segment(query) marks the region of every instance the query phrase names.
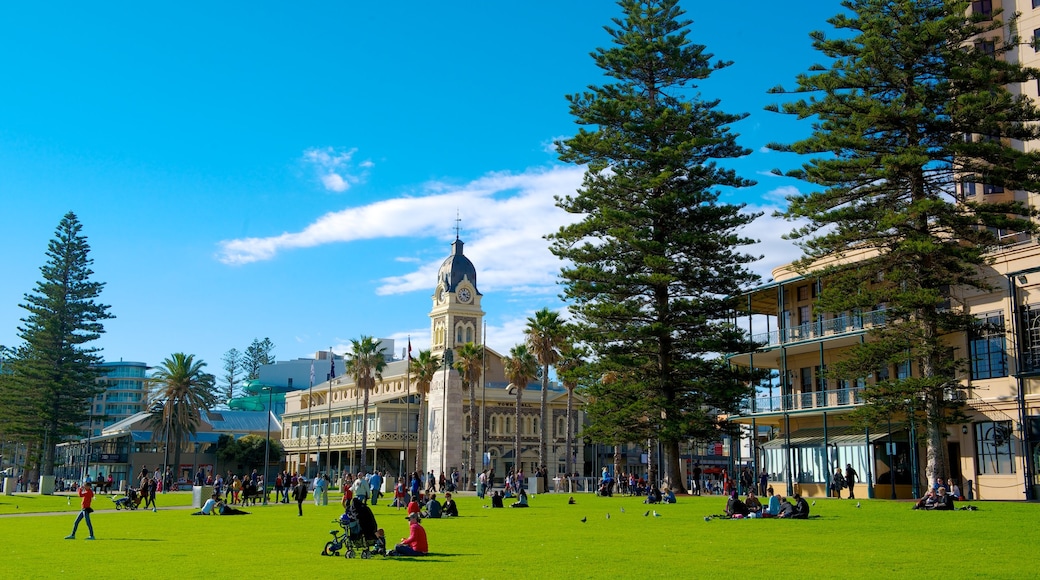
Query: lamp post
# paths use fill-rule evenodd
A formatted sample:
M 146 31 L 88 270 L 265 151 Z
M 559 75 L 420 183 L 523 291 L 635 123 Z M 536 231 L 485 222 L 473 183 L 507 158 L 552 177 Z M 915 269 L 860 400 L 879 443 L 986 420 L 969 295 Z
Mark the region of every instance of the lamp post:
M 268 497 L 267 488 L 269 479 L 270 449 L 270 436 L 271 424 L 272 402 L 272 387 L 267 386 L 262 389 L 268 391 L 267 420 L 267 426 L 265 442 L 265 454 L 264 477 L 263 489 L 261 490 L 262 496 L 262 505 L 266 506 L 268 502 Z

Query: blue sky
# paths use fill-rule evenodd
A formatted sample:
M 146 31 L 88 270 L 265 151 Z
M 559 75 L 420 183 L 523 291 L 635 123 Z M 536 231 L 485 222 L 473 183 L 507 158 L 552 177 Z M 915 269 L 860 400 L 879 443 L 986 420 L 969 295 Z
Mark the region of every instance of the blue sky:
M 4 248 L 0 281 L 0 344 L 16 345 L 22 300 L 37 282 L 47 243 L 65 211 L 76 212 L 92 247 L 96 279 L 107 283 L 102 298 L 115 316 L 99 343 L 106 358 L 157 363 L 173 352 L 195 353 L 218 375 L 221 355 L 231 347 L 242 349 L 255 337 L 271 337 L 278 359 L 297 358 L 331 346 L 338 352 L 361 334 L 396 338 L 399 352 L 410 334 L 415 349 L 429 345 L 429 311 L 436 268 L 449 252 L 458 213 L 467 252 L 477 267 L 491 347 L 503 353 L 521 339 L 526 317 L 542 307 L 559 308 L 558 264 L 542 238 L 571 218 L 553 206 L 553 196 L 575 191 L 583 170 L 559 163 L 549 144 L 576 131 L 564 97 L 603 80 L 588 53 L 610 41 L 602 27 L 620 13 L 616 3 L 603 0 L 527 0 L 520 2 L 272 3 L 8 3 L 0 20 L 0 242 Z M 798 159 L 761 150 L 766 143 L 804 136 L 809 126 L 761 109 L 776 99 L 765 92 L 776 84 L 794 85 L 794 76 L 818 60 L 807 35 L 840 9 L 837 0 L 798 5 L 752 0 L 722 11 L 717 3 L 685 1 L 692 39 L 732 65 L 700 86 L 704 98 L 721 98 L 724 111 L 751 113 L 733 128 L 752 155 L 727 163 L 760 185 L 725 195 L 768 214 L 800 183 L 764 174 L 774 167 L 791 168 Z M 798 254 L 779 238 L 791 225 L 765 216 L 746 233 L 763 241 L 754 251 L 766 256 L 754 269 L 765 275 Z

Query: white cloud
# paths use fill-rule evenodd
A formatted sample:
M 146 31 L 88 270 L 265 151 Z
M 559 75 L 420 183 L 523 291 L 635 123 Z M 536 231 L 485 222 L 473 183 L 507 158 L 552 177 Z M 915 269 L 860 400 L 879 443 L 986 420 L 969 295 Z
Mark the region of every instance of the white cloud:
M 482 291 L 519 287 L 530 293 L 555 294 L 560 262 L 549 250 L 544 236 L 577 218 L 556 207 L 554 197 L 574 192 L 580 183 L 583 169 L 568 166 L 532 170 L 522 173 L 494 173 L 460 186 L 430 183 L 419 196 L 390 199 L 326 214 L 299 232 L 287 232 L 276 236 L 234 239 L 221 242 L 217 258 L 224 263 L 238 265 L 271 259 L 283 251 L 358 240 L 397 237 L 434 237 L 455 220 L 457 208 L 464 208 L 462 229 L 466 255 L 475 263 L 484 264 L 477 283 Z M 443 257 L 434 261 L 418 262 L 413 271 L 401 275 L 384 278 L 376 291 L 381 296 L 428 290 Z
M 750 264 L 750 269 L 762 276 L 762 283 L 771 280 L 773 276 L 773 270 L 780 266 L 787 264 L 801 257 L 801 250 L 791 241 L 783 239 L 782 236 L 799 226 L 799 222 L 790 222 L 772 216 L 773 212 L 782 209 L 774 205 L 760 205 L 756 206 L 748 205 L 747 210 L 751 212 L 760 212 L 764 214 L 749 225 L 742 233 L 748 237 L 759 240 L 756 244 L 743 248 L 747 254 L 764 256 L 761 260 Z
M 361 182 L 365 176 L 364 171 L 357 174 L 352 173 L 352 159 L 357 149 L 344 150 L 331 147 L 306 149 L 303 154 L 303 160 L 314 166 L 318 178 L 327 190 L 339 193 L 346 191 L 354 184 Z M 371 161 L 367 160 L 357 164 L 358 168 L 366 170 L 374 166 Z

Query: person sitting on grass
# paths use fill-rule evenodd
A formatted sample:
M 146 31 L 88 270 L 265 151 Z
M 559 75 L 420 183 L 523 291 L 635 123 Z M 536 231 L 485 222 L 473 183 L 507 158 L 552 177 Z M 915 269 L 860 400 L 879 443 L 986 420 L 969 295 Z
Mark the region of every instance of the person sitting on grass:
M 954 510 L 954 499 L 947 491 L 945 487 L 939 487 L 937 495 L 932 509 L 937 510 Z
M 428 550 L 428 546 L 426 533 L 420 522 L 419 514 L 414 513 L 409 515 L 410 527 L 410 535 L 406 538 L 402 538 L 401 542 L 397 544 L 393 550 L 386 555 L 390 556 L 422 556 L 427 554 Z
M 528 508 L 528 498 L 525 489 L 521 488 L 519 491 L 517 501 L 511 504 L 510 507 L 515 508 Z
M 767 507 L 763 510 L 762 517 L 778 517 L 781 506 L 781 496 L 770 493 Z
M 644 501 L 645 504 L 656 504 L 661 502 L 662 496 L 661 491 L 653 487 L 649 487 L 646 499 Z
M 218 500 L 218 495 L 215 491 L 208 500 L 205 502 L 200 511 L 190 514 L 194 516 L 201 515 L 212 515 L 216 507 Z
M 796 501 L 794 508 L 794 519 L 808 519 L 810 511 L 810 506 L 800 494 L 797 493 L 793 496 Z
M 748 516 L 749 512 L 748 508 L 744 502 L 740 500 L 735 491 L 730 495 L 725 508 L 725 512 L 728 517 L 735 518 L 743 518 Z
M 662 500 L 663 503 L 674 504 L 676 503 L 676 497 L 674 493 L 670 487 L 666 487 Z
M 761 513 L 762 509 L 762 505 L 760 501 L 753 490 L 749 490 L 744 502 L 750 514 L 751 513 Z
M 382 528 L 378 528 L 375 533 L 376 538 L 373 546 L 372 550 L 375 554 L 382 555 L 386 555 L 386 544 L 385 533 Z
M 794 506 L 790 503 L 789 499 L 779 495 L 773 497 L 779 497 L 779 501 L 780 501 L 778 513 L 776 517 L 786 519 L 792 519 L 795 515 Z
M 493 491 L 491 499 L 492 499 L 492 508 L 504 508 L 503 499 L 503 492 L 497 491 Z
M 443 509 L 443 515 L 446 517 L 458 517 L 459 515 L 457 505 L 452 496 L 451 492 L 447 492 L 445 495 L 445 501 L 442 507 Z
M 935 493 L 929 489 L 925 494 L 915 505 L 912 509 L 917 510 L 928 510 L 933 509 L 936 499 Z
M 429 500 L 426 504 L 425 509 L 420 515 L 425 518 L 432 518 L 437 519 L 441 517 L 442 513 L 442 507 L 440 503 L 436 498 L 436 494 L 431 494 Z

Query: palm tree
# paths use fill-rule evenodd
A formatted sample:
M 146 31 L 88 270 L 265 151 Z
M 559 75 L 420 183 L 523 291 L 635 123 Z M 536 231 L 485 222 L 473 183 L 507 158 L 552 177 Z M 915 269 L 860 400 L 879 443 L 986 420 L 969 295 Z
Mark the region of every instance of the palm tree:
M 556 364 L 560 357 L 559 348 L 565 338 L 564 326 L 558 312 L 544 308 L 536 312 L 534 316 L 527 319 L 528 323 L 525 332 L 530 349 L 542 366 L 540 408 L 539 461 L 541 466 L 547 467 L 548 451 L 547 446 L 550 429 L 550 423 L 548 415 L 547 396 L 549 377 L 549 367 Z
M 171 439 L 175 448 L 174 465 L 180 465 L 181 441 L 188 435 L 194 435 L 202 419 L 202 413 L 217 403 L 217 396 L 215 392 L 215 377 L 201 370 L 207 365 L 202 360 L 194 361 L 194 355 L 175 353 L 163 361 L 149 380 L 152 400 L 158 402 L 153 407 L 150 423 L 153 429 L 153 438 L 164 437 L 168 449 Z
M 429 350 L 420 350 L 417 358 L 411 359 L 409 365 L 409 369 L 415 381 L 419 398 L 419 410 L 415 464 L 415 472 L 423 473 L 422 451 L 423 423 L 425 412 L 423 407 L 430 389 L 431 384 L 441 364 L 440 359 Z
M 515 464 L 514 469 L 519 470 L 521 466 L 520 457 L 521 432 L 520 417 L 523 392 L 528 384 L 535 376 L 537 372 L 537 360 L 525 344 L 519 344 L 510 349 L 510 357 L 503 357 L 503 363 L 506 377 L 516 392 L 515 423 L 515 445 L 514 458 Z
M 556 364 L 557 372 L 568 395 L 566 415 L 566 441 L 565 445 L 566 463 L 566 474 L 573 473 L 573 435 L 574 427 L 573 406 L 574 392 L 578 384 L 579 371 L 585 364 L 585 357 L 589 354 L 585 349 L 566 344 L 561 349 L 561 358 Z
M 361 472 L 367 474 L 367 432 L 368 424 L 367 417 L 370 389 L 374 388 L 376 380 L 382 381 L 382 372 L 386 366 L 385 349 L 381 348 L 378 340 L 373 337 L 363 335 L 357 340 L 351 339 L 351 351 L 346 357 L 346 372 L 353 378 L 356 388 L 364 389 L 362 427 Z
M 469 398 L 470 428 L 468 454 L 467 489 L 475 489 L 475 455 L 478 427 L 475 398 L 475 385 L 479 378 L 482 371 L 484 352 L 483 346 L 468 342 L 459 347 L 455 368 L 460 373 L 464 386 L 468 390 Z

